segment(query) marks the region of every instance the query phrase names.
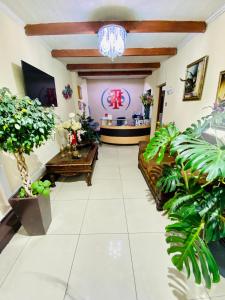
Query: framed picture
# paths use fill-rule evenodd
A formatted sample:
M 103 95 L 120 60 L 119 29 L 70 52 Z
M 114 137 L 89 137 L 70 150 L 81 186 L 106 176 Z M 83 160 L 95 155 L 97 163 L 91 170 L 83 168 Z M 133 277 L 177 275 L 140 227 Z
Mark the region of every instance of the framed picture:
M 216 99 L 218 103 L 224 101 L 225 101 L 225 71 L 223 71 L 220 73 L 218 86 Z
M 79 86 L 77 86 L 78 94 L 79 99 L 82 99 L 82 90 L 81 86 L 77 85 Z
M 183 101 L 199 100 L 201 99 L 204 83 L 207 66 L 208 58 L 208 56 L 205 56 L 200 59 L 192 63 L 187 66 L 185 82 Z

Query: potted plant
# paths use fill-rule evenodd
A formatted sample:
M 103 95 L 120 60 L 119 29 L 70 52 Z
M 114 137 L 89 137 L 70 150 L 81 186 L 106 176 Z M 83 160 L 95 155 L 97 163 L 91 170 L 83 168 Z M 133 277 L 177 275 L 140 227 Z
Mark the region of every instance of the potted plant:
M 49 195 L 50 189 L 50 182 L 46 181 L 38 181 L 31 184 L 28 168 L 25 159 L 25 154 L 28 155 L 36 148 L 42 145 L 49 137 L 55 125 L 54 114 L 49 110 L 42 107 L 38 99 L 32 100 L 28 97 L 20 97 L 12 95 L 8 88 L 1 88 L 0 93 L 0 150 L 13 154 L 16 160 L 18 169 L 20 173 L 22 181 L 22 189 L 13 196 L 9 201 L 15 212 L 28 234 L 35 235 L 44 234 L 47 230 L 51 221 L 51 212 Z
M 217 283 L 220 279 L 219 268 L 215 252 L 211 252 L 211 243 L 221 241 L 225 236 L 225 143 L 217 135 L 213 144 L 205 139 L 204 133 L 210 129 L 216 132 L 216 127 L 218 123 L 225 124 L 225 109 L 220 105 L 215 108 L 210 115 L 203 118 L 182 133 L 175 134 L 171 134 L 174 130 L 174 124 L 169 124 L 167 130 L 160 133 L 161 129 L 156 133 L 153 139 L 149 143 L 145 153 L 145 158 L 150 159 L 157 155 L 159 164 L 162 161 L 166 148 L 170 148 L 170 154 L 176 156 L 176 164 L 170 167 L 166 166 L 163 174 L 157 183 L 158 188 L 165 192 L 175 192 L 174 196 L 163 206 L 173 223 L 166 227 L 167 236 L 166 240 L 169 245 L 168 253 L 173 255 L 172 261 L 176 268 L 180 271 L 186 268 L 188 278 L 193 271 L 196 283 L 200 284 L 204 280 L 207 287 L 210 288 L 212 282 Z
M 151 89 L 147 90 L 144 94 L 142 94 L 140 98 L 141 98 L 142 103 L 144 107 L 144 117 L 145 119 L 149 119 L 150 111 L 150 107 L 153 106 L 154 100 L 153 101 L 153 96 L 151 94 Z
M 94 143 L 98 143 L 99 141 L 99 137 L 96 131 L 96 127 L 97 128 L 99 124 L 93 120 L 89 115 L 87 118 L 85 111 L 81 114 L 78 114 L 79 122 L 81 123 L 82 131 L 83 129 L 82 140 L 82 144 L 80 141 L 78 144 L 80 147 Z

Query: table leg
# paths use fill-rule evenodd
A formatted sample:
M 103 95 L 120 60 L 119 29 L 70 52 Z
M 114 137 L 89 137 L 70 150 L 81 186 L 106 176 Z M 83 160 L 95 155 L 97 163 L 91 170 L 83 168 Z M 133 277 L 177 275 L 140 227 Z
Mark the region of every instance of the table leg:
M 88 172 L 86 176 L 86 182 L 88 186 L 91 186 L 93 184 L 91 182 L 92 172 Z
M 55 187 L 56 186 L 55 181 L 55 175 L 54 174 L 50 174 L 49 177 L 51 184 L 52 187 Z

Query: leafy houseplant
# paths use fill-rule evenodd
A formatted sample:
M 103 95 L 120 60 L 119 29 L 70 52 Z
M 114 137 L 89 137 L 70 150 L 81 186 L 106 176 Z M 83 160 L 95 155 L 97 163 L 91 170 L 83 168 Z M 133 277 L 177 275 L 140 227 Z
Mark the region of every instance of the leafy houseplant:
M 177 269 L 181 271 L 185 267 L 189 278 L 192 269 L 196 283 L 200 284 L 203 278 L 208 288 L 210 288 L 212 282 L 217 283 L 220 278 L 218 265 L 209 248 L 210 242 L 218 241 L 225 237 L 225 144 L 220 138 L 216 137 L 216 143 L 211 143 L 204 138 L 204 132 L 209 129 L 216 131 L 215 126 L 218 122 L 224 124 L 225 118 L 225 112 L 224 107 L 219 106 L 214 109 L 211 114 L 203 118 L 182 133 L 179 133 L 174 124 L 170 123 L 167 128 L 162 128 L 157 132 L 148 145 L 144 154 L 146 159 L 151 159 L 156 155 L 158 158 L 158 163 L 161 163 L 166 149 L 170 150 L 170 154 L 176 156 L 176 164 L 171 167 L 166 166 L 161 177 L 157 183 L 158 188 L 165 192 L 175 192 L 174 197 L 167 202 L 164 207 L 173 223 L 166 227 L 167 236 L 166 240 L 169 245 L 168 253 L 173 255 L 172 260 Z
M 95 123 L 93 119 L 91 117 L 87 117 L 84 110 L 84 112 L 80 115 L 78 115 L 79 121 L 81 123 L 82 129 L 84 132 L 82 136 L 82 140 L 87 143 L 94 142 L 99 142 L 99 137 L 95 130 L 98 125 L 98 123 Z
M 24 199 L 27 197 L 33 199 L 40 193 L 34 192 L 34 183 L 32 188 L 30 177 L 28 172 L 28 168 L 25 159 L 25 154 L 29 155 L 36 148 L 42 145 L 49 137 L 55 125 L 54 115 L 50 110 L 44 109 L 38 99 L 32 100 L 28 97 L 20 97 L 12 95 L 8 88 L 1 88 L 0 93 L 0 150 L 13 154 L 16 159 L 18 169 L 21 175 L 23 190 L 19 193 Z M 47 189 L 48 181 L 42 184 L 44 184 Z
M 140 98 L 142 103 L 144 107 L 144 109 L 145 119 L 149 119 L 150 110 L 150 106 L 152 106 L 154 102 L 153 97 L 151 94 L 151 89 L 147 90 L 144 94 L 142 94 Z

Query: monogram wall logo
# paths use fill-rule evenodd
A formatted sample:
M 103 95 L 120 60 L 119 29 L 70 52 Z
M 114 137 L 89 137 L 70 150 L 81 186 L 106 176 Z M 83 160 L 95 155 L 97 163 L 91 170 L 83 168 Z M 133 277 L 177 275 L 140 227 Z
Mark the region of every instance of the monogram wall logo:
M 106 110 L 115 109 L 113 110 L 122 108 L 126 110 L 128 109 L 130 105 L 131 99 L 129 92 L 125 89 L 109 89 L 109 88 L 103 91 L 101 98 L 101 103 L 104 109 Z

